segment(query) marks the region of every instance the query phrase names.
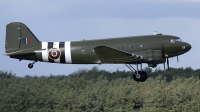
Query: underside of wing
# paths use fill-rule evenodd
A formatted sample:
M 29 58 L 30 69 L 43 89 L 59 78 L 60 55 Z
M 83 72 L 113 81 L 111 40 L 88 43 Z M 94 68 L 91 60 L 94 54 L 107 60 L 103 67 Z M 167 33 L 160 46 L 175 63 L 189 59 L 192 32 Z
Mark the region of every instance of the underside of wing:
M 124 51 L 119 50 L 111 47 L 105 46 L 98 46 L 94 48 L 94 50 L 97 55 L 102 63 L 130 63 L 142 60 L 144 58 L 141 56 L 136 54 L 128 53 Z

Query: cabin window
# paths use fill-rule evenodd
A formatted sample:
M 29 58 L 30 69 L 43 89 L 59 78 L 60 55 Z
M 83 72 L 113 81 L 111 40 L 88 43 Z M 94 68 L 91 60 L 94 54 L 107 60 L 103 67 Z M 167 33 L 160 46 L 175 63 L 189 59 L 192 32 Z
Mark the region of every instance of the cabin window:
M 91 52 L 94 52 L 94 49 L 92 49 Z
M 123 47 L 119 47 L 120 50 L 123 50 L 125 48 Z
M 175 43 L 175 41 L 176 40 L 172 39 L 171 38 L 170 43 Z
M 134 46 L 129 46 L 130 49 L 134 48 L 132 47 Z
M 86 53 L 86 50 L 81 50 L 81 53 L 84 54 Z
M 143 46 L 144 45 L 139 45 L 138 48 L 142 48 Z

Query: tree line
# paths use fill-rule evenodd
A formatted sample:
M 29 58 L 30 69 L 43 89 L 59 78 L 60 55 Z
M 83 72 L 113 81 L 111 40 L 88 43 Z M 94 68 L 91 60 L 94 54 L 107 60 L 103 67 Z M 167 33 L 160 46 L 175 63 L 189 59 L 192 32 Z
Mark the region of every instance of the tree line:
M 149 78 L 144 82 L 135 82 L 132 78 L 132 72 L 123 71 L 119 71 L 111 72 L 99 69 L 95 67 L 90 70 L 80 70 L 71 74 L 67 75 L 58 75 L 54 76 L 52 75 L 47 77 L 43 76 L 40 77 L 34 76 L 17 77 L 16 75 L 10 72 L 0 71 L 0 112 L 35 111 L 39 111 L 43 112 L 47 111 L 76 112 L 82 111 L 89 112 L 98 112 L 102 111 L 109 112 L 140 112 L 138 111 L 147 112 L 170 112 L 168 111 L 177 112 L 182 111 L 193 112 L 200 112 L 200 69 L 195 70 L 190 67 L 186 68 L 172 68 L 168 71 L 159 70 L 153 71 L 149 68 L 143 69 L 149 74 Z

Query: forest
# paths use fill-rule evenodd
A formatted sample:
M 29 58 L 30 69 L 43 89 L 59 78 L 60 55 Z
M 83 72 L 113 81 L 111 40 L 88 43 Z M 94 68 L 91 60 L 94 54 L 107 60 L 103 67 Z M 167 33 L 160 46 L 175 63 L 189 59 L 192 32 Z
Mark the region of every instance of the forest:
M 195 70 L 190 67 L 184 68 L 171 68 L 167 72 L 159 69 L 153 71 L 149 68 L 143 69 L 149 74 L 149 78 L 144 82 L 135 82 L 132 78 L 132 72 L 122 71 L 116 70 L 115 72 L 111 72 L 104 70 L 100 70 L 96 67 L 89 70 L 79 70 L 71 74 L 67 74 L 43 76 L 32 76 L 18 77 L 13 73 L 1 70 L 0 73 L 0 112 L 30 112 L 34 111 L 43 112 L 99 112 L 103 111 L 108 112 L 200 112 L 200 69 L 195 69 Z

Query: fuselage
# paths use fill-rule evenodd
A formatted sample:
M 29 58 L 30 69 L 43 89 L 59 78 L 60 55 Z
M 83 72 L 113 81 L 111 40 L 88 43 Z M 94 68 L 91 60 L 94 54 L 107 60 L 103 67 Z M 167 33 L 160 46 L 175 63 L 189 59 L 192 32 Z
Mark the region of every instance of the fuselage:
M 38 61 L 57 63 L 80 64 L 101 64 L 101 62 L 94 50 L 95 47 L 100 46 L 106 46 L 111 47 L 118 50 L 130 53 L 140 54 L 141 50 L 142 51 L 154 50 L 161 51 L 159 52 L 160 54 L 163 49 L 165 54 L 168 58 L 176 56 L 183 54 L 191 49 L 191 45 L 185 42 L 182 42 L 179 37 L 167 35 L 147 35 L 143 36 L 136 36 L 124 37 L 114 38 L 104 39 L 92 40 L 88 40 L 65 42 L 42 42 L 41 45 L 42 50 L 38 50 L 34 53 L 36 53 L 36 57 Z M 53 59 L 51 50 L 56 50 L 61 53 L 59 54 L 54 54 L 56 55 L 60 55 L 54 59 Z M 140 62 L 141 63 L 148 63 L 148 59 Z M 162 63 L 162 61 L 159 61 L 154 64 L 157 64 Z M 115 64 L 117 63 L 113 62 L 111 62 Z M 131 63 L 134 64 L 135 62 Z M 56 48 L 54 49 L 51 48 Z

